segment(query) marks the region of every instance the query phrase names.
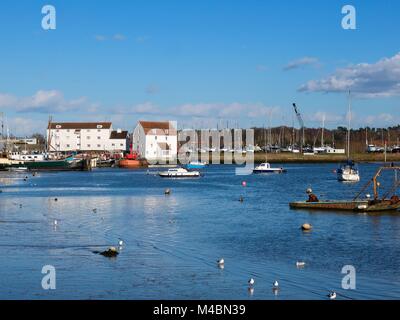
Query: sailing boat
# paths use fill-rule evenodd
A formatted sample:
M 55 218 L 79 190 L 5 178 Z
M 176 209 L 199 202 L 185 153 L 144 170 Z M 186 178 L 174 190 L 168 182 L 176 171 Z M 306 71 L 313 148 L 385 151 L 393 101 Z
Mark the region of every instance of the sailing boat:
M 355 164 L 354 161 L 350 159 L 350 143 L 351 121 L 351 107 L 350 92 L 349 90 L 348 103 L 348 121 L 347 144 L 347 161 L 341 164 L 340 168 L 337 171 L 337 177 L 339 181 L 343 181 L 356 182 L 360 181 L 360 177 L 358 169 Z

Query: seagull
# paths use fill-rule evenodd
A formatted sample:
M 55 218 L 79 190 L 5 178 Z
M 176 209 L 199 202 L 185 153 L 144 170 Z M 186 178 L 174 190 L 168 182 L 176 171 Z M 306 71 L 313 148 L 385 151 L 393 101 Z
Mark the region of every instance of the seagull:
M 277 280 L 275 280 L 274 284 L 273 282 L 273 287 L 274 289 L 278 289 L 279 288 L 279 284 Z
M 124 243 L 123 240 L 120 239 L 119 241 L 119 245 L 120 247 L 123 246 Z
M 53 223 L 55 224 L 53 225 L 57 225 L 58 223 L 59 222 L 55 219 Z
M 331 300 L 336 299 L 337 295 L 336 292 L 332 291 L 333 292 L 330 292 L 328 296 Z
M 97 209 L 95 207 L 92 211 L 94 212 L 92 213 L 96 213 L 97 211 Z
M 224 265 L 224 259 L 222 258 L 217 261 L 218 263 L 218 265 Z
M 252 286 L 255 284 L 255 281 L 252 277 L 248 282 L 249 285 Z
M 297 261 L 296 264 L 297 267 L 301 267 L 305 266 L 306 263 L 302 261 Z

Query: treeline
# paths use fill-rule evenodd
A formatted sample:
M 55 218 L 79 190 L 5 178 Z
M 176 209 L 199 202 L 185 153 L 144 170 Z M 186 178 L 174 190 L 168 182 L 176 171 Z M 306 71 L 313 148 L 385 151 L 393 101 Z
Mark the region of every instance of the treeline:
M 399 126 L 386 128 L 374 128 L 368 127 L 351 130 L 351 146 L 352 152 L 361 152 L 365 151 L 367 143 L 383 147 L 386 141 L 388 146 L 399 145 L 400 135 L 400 124 Z M 253 128 L 255 133 L 255 144 L 260 146 L 269 145 L 289 146 L 293 144 L 300 145 L 302 141 L 302 137 L 303 133 L 301 129 L 284 126 L 271 128 Z M 347 127 L 338 127 L 335 129 L 309 128 L 305 128 L 304 132 L 305 144 L 311 146 L 321 146 L 323 138 L 324 145 L 329 145 L 338 148 L 345 148 L 347 139 Z

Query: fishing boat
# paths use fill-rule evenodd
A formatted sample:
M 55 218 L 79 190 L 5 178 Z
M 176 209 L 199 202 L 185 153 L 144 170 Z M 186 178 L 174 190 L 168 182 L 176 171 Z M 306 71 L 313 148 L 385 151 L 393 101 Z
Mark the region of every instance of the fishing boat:
M 337 170 L 337 177 L 338 181 L 345 182 L 356 182 L 360 181 L 360 176 L 359 171 L 355 165 L 354 160 L 353 162 L 350 158 L 350 145 L 351 123 L 351 107 L 350 92 L 349 90 L 348 107 L 348 119 L 347 142 L 347 160 L 346 162 L 341 164 L 339 168 Z
M 184 168 L 170 168 L 172 169 L 168 169 L 168 171 L 159 172 L 159 176 L 163 178 L 196 178 L 200 177 L 200 173 L 197 171 L 189 171 Z
M 23 161 L 16 163 L 10 164 L 7 168 L 11 170 L 17 169 L 22 167 L 27 169 L 27 171 L 77 171 L 81 170 L 82 171 L 87 168 L 85 164 L 85 159 L 77 159 L 70 157 L 72 158 L 68 158 L 60 160 L 54 160 L 32 161 Z
M 396 167 L 392 166 L 392 167 L 380 167 L 374 176 L 361 190 L 352 200 L 329 200 L 308 202 L 310 201 L 291 202 L 289 205 L 291 209 L 308 209 L 325 210 L 348 211 L 374 212 L 399 210 L 400 206 L 400 197 L 395 193 L 400 185 L 399 181 L 397 178 L 400 171 L 400 167 Z M 379 194 L 379 189 L 382 188 L 381 184 L 378 180 L 384 171 L 393 171 L 395 175 L 394 184 L 387 189 L 386 193 L 381 196 Z M 374 196 L 372 199 L 367 193 L 363 198 L 362 196 L 371 185 L 372 183 Z
M 253 173 L 257 174 L 264 173 L 283 173 L 287 172 L 287 170 L 281 167 L 279 168 L 275 168 L 271 167 L 270 163 L 261 163 L 261 164 L 257 166 L 253 169 Z
M 196 161 L 192 161 L 186 165 L 186 169 L 190 170 L 197 169 L 202 169 L 206 167 L 207 165 L 207 163 L 203 162 Z

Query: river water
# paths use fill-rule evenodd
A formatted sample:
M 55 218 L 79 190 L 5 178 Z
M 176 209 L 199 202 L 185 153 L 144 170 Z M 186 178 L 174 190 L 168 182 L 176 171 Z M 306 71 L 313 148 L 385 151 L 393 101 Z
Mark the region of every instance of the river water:
M 233 165 L 212 165 L 205 169 L 203 178 L 192 180 L 175 180 L 163 179 L 146 170 L 97 169 L 90 172 L 39 173 L 35 176 L 18 173 L 0 173 L 0 299 L 308 299 L 325 299 L 330 290 L 336 290 L 339 299 L 400 299 L 400 214 L 369 214 L 289 210 L 289 201 L 306 199 L 305 189 L 311 187 L 320 198 L 340 199 L 351 198 L 374 173 L 378 164 L 360 164 L 362 182 L 354 184 L 339 183 L 333 171 L 336 164 L 289 164 L 287 174 L 237 176 Z M 56 290 L 43 290 L 41 285 L 44 265 L 53 265 L 56 271 Z M 356 271 L 356 290 L 342 289 L 342 268 L 346 265 L 353 265 Z M 118 257 L 110 259 L 94 253 L 117 245 L 120 238 L 125 242 Z M 312 232 L 304 233 L 299 228 L 305 221 L 313 225 Z M 247 282 L 250 277 L 255 279 L 254 292 L 249 292 Z M 225 261 L 225 269 L 219 269 L 216 262 L 222 256 Z M 273 293 L 272 282 L 279 280 L 280 290 Z M 305 267 L 300 269 L 296 267 L 296 261 L 305 261 Z M 172 192 L 169 196 L 164 195 L 165 188 L 170 188 Z M 243 202 L 237 201 L 241 195 L 245 198 Z

